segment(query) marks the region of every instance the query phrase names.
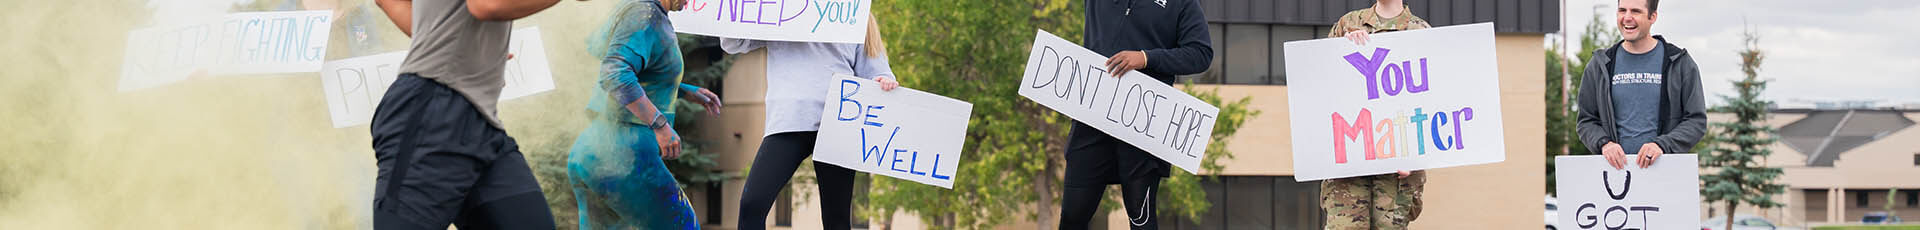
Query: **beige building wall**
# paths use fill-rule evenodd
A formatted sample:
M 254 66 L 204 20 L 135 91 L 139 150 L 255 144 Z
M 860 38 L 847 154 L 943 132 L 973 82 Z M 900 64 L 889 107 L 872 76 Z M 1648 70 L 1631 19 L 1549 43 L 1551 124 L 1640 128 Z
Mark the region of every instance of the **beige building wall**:
M 1903 191 L 1920 190 L 1920 167 L 1914 164 L 1915 154 L 1920 154 L 1920 125 L 1892 132 L 1878 140 L 1844 152 L 1832 167 L 1806 167 L 1807 156 L 1782 141 L 1769 146 L 1773 153 L 1762 161 L 1767 165 L 1784 169 L 1778 181 L 1788 186 L 1787 191 L 1774 197 L 1783 207 L 1764 209 L 1757 209 L 1744 204 L 1736 213 L 1757 215 L 1787 226 L 1815 226 L 1857 223 L 1865 213 L 1883 211 L 1882 204 L 1895 201 L 1894 213 L 1909 221 L 1920 220 L 1920 208 L 1904 207 L 1905 196 L 1901 195 L 1892 200 L 1886 200 L 1886 189 L 1899 188 Z M 1780 128 L 1807 117 L 1807 113 L 1773 113 L 1765 123 L 1771 127 Z M 1868 196 L 1869 204 L 1865 209 L 1856 205 L 1856 194 L 1847 190 L 1872 190 Z M 1703 208 L 1717 210 L 1704 216 L 1722 216 L 1724 203 L 1703 203 Z M 1713 113 L 1708 116 L 1711 122 L 1727 122 L 1733 120 L 1731 114 Z M 1920 112 L 1910 112 L 1903 114 L 1910 120 L 1920 121 Z M 1714 172 L 1703 169 L 1702 174 Z
M 1540 44 L 1542 34 L 1499 34 L 1496 39 L 1506 140 L 1507 159 L 1500 163 L 1430 170 L 1430 180 L 1425 191 L 1425 208 L 1414 224 L 1414 229 L 1535 229 L 1543 224 L 1544 168 L 1544 50 Z M 1251 108 L 1263 111 L 1261 116 L 1249 120 L 1227 147 L 1235 153 L 1235 159 L 1222 161 L 1227 166 L 1224 175 L 1269 176 L 1293 176 L 1286 86 L 1258 85 L 1200 85 L 1204 89 L 1218 89 L 1225 98 L 1253 97 Z M 764 116 L 763 94 L 765 53 L 756 50 L 737 59 L 727 77 L 723 124 L 701 135 L 710 140 L 730 140 L 715 144 L 715 151 L 722 153 L 722 169 L 732 173 L 746 170 L 759 143 Z M 708 225 L 712 229 L 734 229 L 742 181 L 736 180 L 724 185 L 724 218 L 721 225 Z M 819 227 L 817 199 L 807 199 L 806 203 L 794 205 L 793 227 L 771 229 L 814 229 Z M 902 213 L 893 218 L 894 229 L 922 229 L 917 217 Z M 1109 229 L 1125 229 L 1125 212 L 1109 213 Z M 1002 227 L 1006 229 L 1035 229 L 1042 226 L 1024 220 Z

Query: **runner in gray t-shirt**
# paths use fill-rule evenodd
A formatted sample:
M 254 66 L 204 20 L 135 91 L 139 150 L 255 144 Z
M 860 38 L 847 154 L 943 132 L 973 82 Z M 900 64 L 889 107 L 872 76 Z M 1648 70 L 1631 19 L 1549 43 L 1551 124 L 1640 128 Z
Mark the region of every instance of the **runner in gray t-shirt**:
M 388 89 L 375 111 L 371 129 L 379 169 L 374 197 L 374 228 L 379 229 L 446 229 L 447 225 L 454 224 L 463 229 L 554 229 L 554 224 L 544 196 L 513 139 L 507 135 L 496 116 L 495 103 L 504 84 L 502 69 L 508 56 L 507 47 L 512 20 L 527 16 L 556 4 L 557 0 L 375 0 L 400 30 L 413 38 L 408 56 L 401 67 L 401 74 Z

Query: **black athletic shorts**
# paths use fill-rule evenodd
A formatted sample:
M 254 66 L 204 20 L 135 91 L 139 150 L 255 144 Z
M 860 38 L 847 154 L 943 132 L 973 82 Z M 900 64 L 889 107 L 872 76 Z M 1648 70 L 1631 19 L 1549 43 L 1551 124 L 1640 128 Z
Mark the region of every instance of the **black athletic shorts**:
M 553 229 L 554 223 L 538 184 L 514 140 L 501 129 L 491 126 L 484 116 L 461 94 L 437 82 L 411 74 L 402 74 L 388 89 L 375 111 L 371 131 L 379 169 L 374 197 L 374 220 L 376 229 L 445 229 L 449 223 L 462 229 Z

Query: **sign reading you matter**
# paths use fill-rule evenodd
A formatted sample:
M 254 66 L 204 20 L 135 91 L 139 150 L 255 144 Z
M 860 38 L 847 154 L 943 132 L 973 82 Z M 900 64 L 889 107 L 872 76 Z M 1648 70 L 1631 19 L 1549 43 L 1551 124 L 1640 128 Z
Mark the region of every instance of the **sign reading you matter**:
M 1363 47 L 1341 37 L 1284 43 L 1287 72 L 1296 181 L 1306 181 L 1391 173 L 1400 170 L 1416 170 L 1504 162 L 1505 148 L 1500 99 L 1499 75 L 1493 42 L 1493 24 L 1483 23 L 1377 34 Z
M 1556 176 L 1559 210 L 1558 227 L 1565 229 L 1688 229 L 1698 226 L 1701 214 L 1697 162 L 1696 154 L 1664 154 L 1651 167 L 1641 168 L 1633 157 L 1629 155 L 1625 169 L 1614 169 L 1603 156 L 1596 155 L 1574 156 L 1559 156 L 1555 158 Z
M 681 11 L 668 12 L 677 32 L 723 37 L 783 41 L 849 43 L 864 43 L 872 0 L 689 0 Z
M 813 159 L 817 162 L 827 163 L 877 175 L 888 176 L 951 189 L 961 156 L 972 105 L 966 102 L 902 87 L 884 92 L 875 81 L 839 74 L 836 87 L 822 95 L 828 100 L 824 105 Z
M 1104 64 L 1108 58 L 1045 31 L 1038 30 L 1018 93 L 1023 96 L 1148 152 L 1190 173 L 1197 173 L 1211 137 L 1219 109 L 1212 105 L 1137 71 L 1131 71 L 1118 78 L 1111 77 Z
M 332 18 L 331 11 L 252 12 L 229 14 L 219 21 L 181 25 L 168 25 L 136 29 L 128 32 L 118 91 L 127 91 L 155 87 L 183 80 L 196 73 L 210 75 L 311 72 L 319 70 L 326 52 L 327 40 Z
M 375 107 L 399 74 L 399 68 L 407 55 L 407 51 L 396 51 L 387 53 L 344 59 L 326 62 L 321 72 L 322 84 L 334 128 L 341 128 L 370 123 Z M 505 81 L 499 100 L 504 101 L 554 89 L 553 78 L 538 26 L 513 30 L 508 48 L 513 57 L 506 62 L 503 70 Z

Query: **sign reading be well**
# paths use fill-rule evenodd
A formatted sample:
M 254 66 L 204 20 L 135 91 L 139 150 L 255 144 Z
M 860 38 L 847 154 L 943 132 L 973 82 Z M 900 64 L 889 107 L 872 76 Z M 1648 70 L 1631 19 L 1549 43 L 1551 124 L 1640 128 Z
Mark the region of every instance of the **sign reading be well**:
M 320 72 L 323 89 L 334 128 L 341 128 L 370 123 L 374 110 L 390 85 L 395 81 L 399 73 L 399 68 L 407 55 L 407 50 L 331 61 L 326 62 Z M 507 60 L 502 71 L 505 82 L 499 100 L 504 101 L 554 89 L 554 82 L 538 26 L 512 30 L 508 49 L 513 56 Z
M 1289 92 L 1294 161 L 1297 181 L 1306 181 L 1390 173 L 1400 170 L 1416 170 L 1500 162 L 1504 160 L 1505 147 L 1499 94 L 1500 90 L 1491 22 L 1370 35 L 1372 40 L 1363 47 L 1341 37 L 1284 43 Z
M 972 107 L 970 103 L 902 87 L 884 92 L 875 81 L 840 74 L 835 87 L 823 94 L 827 100 L 824 106 L 813 158 L 817 162 L 827 163 L 877 175 L 888 176 L 951 189 L 961 155 Z
M 1633 157 L 1629 156 L 1625 169 L 1614 169 L 1602 155 L 1556 156 L 1556 190 L 1558 194 L 1558 226 L 1563 229 L 1690 229 L 1698 227 L 1701 214 L 1697 162 L 1696 154 L 1664 154 L 1651 167 L 1641 168 Z
M 1157 157 L 1191 173 L 1196 173 L 1205 154 L 1217 118 L 1218 108 L 1144 74 L 1132 70 L 1118 78 L 1111 77 L 1104 64 L 1109 58 L 1043 31 L 1038 30 L 1018 93 L 1025 97 L 1152 154 Z
M 668 13 L 677 32 L 723 37 L 781 41 L 850 43 L 864 43 L 872 0 L 690 0 L 682 10 Z

